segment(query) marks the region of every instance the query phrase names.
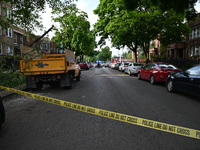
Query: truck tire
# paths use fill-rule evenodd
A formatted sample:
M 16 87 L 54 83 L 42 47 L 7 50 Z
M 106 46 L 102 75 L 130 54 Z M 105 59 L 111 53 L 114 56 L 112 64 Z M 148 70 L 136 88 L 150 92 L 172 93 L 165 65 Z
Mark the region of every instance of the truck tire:
M 37 82 L 36 85 L 36 90 L 40 90 L 38 91 L 42 90 L 43 86 L 43 84 L 39 82 Z
M 81 75 L 80 71 L 78 75 L 76 78 L 77 81 L 80 81 Z
M 73 75 L 71 74 L 69 74 L 69 84 L 68 88 L 71 89 L 73 88 Z

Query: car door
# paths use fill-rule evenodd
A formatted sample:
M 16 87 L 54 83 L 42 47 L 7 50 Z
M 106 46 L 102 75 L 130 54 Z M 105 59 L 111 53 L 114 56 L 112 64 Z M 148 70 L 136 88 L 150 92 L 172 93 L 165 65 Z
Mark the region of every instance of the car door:
M 128 65 L 128 71 L 129 69 L 132 73 L 132 65 L 134 64 L 130 63 Z
M 188 71 L 182 72 L 177 73 L 174 80 L 175 80 L 175 87 L 180 90 L 186 92 L 195 94 L 199 94 L 200 92 L 200 68 L 198 72 L 194 66 L 193 68 L 186 70 Z
M 147 68 L 146 70 L 145 68 L 145 78 L 146 80 L 150 80 L 151 75 L 152 75 L 154 70 L 156 66 L 155 64 L 149 64 Z
M 189 81 L 189 87 L 188 85 L 187 90 L 190 94 L 191 93 L 195 94 L 200 95 L 200 66 L 196 66 L 192 68 L 187 70 L 186 73 L 190 74 L 189 75 L 190 80 Z
M 146 70 L 149 68 L 149 64 L 146 65 L 140 69 L 140 77 L 143 79 L 145 79 L 146 74 Z
M 149 72 L 149 70 L 151 66 L 151 64 L 148 64 L 146 65 L 140 69 L 140 75 L 142 79 L 147 79 L 147 76 Z

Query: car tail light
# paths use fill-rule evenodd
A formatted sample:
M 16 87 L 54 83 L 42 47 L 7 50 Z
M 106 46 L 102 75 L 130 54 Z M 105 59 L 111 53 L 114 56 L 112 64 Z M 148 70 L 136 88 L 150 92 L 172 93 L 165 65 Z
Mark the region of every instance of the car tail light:
M 134 66 L 133 69 L 136 69 Z

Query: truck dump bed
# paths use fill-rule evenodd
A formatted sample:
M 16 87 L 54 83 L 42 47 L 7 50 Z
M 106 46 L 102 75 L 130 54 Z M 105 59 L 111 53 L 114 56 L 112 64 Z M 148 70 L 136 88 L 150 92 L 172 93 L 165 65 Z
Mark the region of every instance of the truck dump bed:
M 64 73 L 68 71 L 66 65 L 66 59 L 63 54 L 49 54 L 47 55 L 42 55 L 44 56 L 40 59 L 25 60 L 21 60 L 20 63 L 20 70 L 23 75 L 33 75 L 50 74 L 55 74 Z

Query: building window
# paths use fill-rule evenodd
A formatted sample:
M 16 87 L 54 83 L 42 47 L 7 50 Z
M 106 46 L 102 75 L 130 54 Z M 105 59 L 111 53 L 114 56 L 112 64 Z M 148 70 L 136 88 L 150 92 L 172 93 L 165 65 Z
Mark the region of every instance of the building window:
M 191 57 L 194 56 L 194 48 L 192 47 L 190 47 L 190 55 Z
M 49 43 L 44 43 L 44 50 L 49 50 L 50 48 L 50 47 Z
M 197 33 L 199 39 L 200 36 L 200 28 L 198 28 L 198 32 Z
M 199 52 L 199 48 L 197 47 L 195 47 L 195 49 L 194 56 L 198 56 Z
M 13 38 L 12 37 L 12 29 L 11 28 L 7 28 L 6 32 L 6 36 L 9 37 Z
M 17 34 L 14 34 L 14 43 L 17 43 Z
M 7 45 L 6 48 L 6 54 L 9 55 L 13 55 L 13 50 L 12 52 L 11 46 Z
M 2 51 L 2 43 L 0 43 L 0 54 L 1 56 L 3 52 Z
M 40 48 L 42 51 L 44 46 L 42 42 L 40 45 Z
M 23 37 L 21 35 L 20 40 L 20 44 L 23 44 Z
M 7 7 L 6 12 L 6 17 L 10 19 L 11 19 L 11 13 L 12 13 L 11 9 Z

